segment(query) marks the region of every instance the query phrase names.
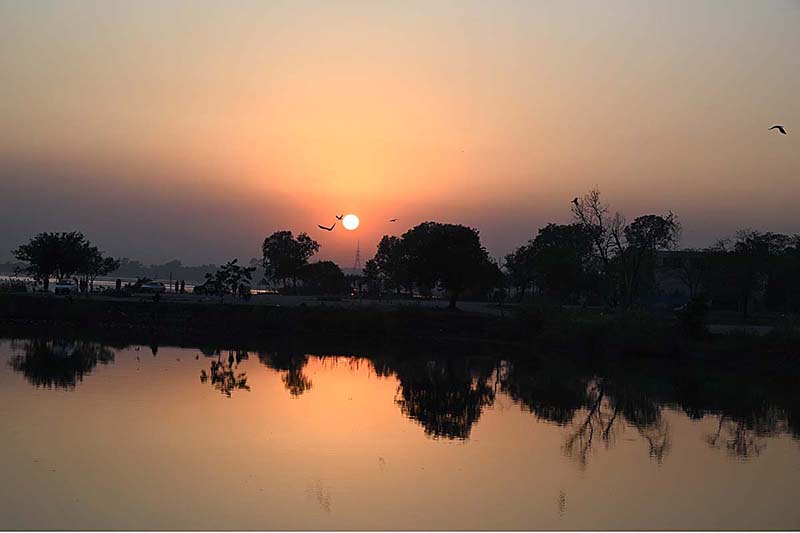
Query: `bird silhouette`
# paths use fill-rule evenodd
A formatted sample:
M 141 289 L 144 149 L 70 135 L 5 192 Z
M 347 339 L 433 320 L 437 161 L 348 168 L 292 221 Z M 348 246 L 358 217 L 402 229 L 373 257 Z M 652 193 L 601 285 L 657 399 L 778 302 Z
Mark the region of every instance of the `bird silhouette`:
M 771 127 L 767 130 L 778 129 L 781 134 L 786 135 L 787 133 L 783 125 L 775 125 Z
M 329 227 L 324 226 L 320 224 L 318 224 L 318 226 L 319 228 L 330 232 L 331 231 L 333 230 L 336 224 L 335 222 L 334 224 Z
M 577 207 L 578 203 L 578 199 L 576 196 L 572 201 L 572 203 L 576 205 Z
M 392 223 L 397 222 L 398 219 L 397 218 L 393 218 L 388 221 Z
M 337 215 L 334 217 L 338 220 L 342 220 L 342 219 L 344 215 L 345 214 L 340 214 L 342 215 Z

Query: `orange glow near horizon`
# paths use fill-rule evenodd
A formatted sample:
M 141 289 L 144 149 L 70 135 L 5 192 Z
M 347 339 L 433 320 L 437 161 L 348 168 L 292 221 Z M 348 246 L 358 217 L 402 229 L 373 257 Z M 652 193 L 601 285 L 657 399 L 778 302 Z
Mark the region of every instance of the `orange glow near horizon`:
M 357 232 L 365 255 L 384 234 L 399 234 L 425 219 L 476 226 L 492 256 L 502 255 L 531 238 L 547 222 L 570 222 L 569 200 L 597 185 L 607 200 L 631 218 L 643 213 L 677 212 L 684 227 L 684 245 L 703 245 L 745 226 L 789 233 L 800 232 L 795 200 L 800 196 L 800 153 L 794 140 L 800 129 L 800 73 L 793 53 L 800 48 L 800 10 L 793 5 L 701 2 L 679 6 L 619 2 L 617 9 L 566 2 L 550 6 L 509 2 L 490 7 L 480 2 L 389 4 L 243 4 L 236 9 L 211 2 L 172 3 L 141 9 L 88 0 L 70 5 L 5 2 L 0 8 L 0 65 L 5 77 L 0 117 L 0 205 L 16 223 L 0 239 L 2 254 L 36 231 L 80 229 L 111 253 L 155 262 L 177 258 L 192 263 L 258 255 L 262 238 L 275 230 L 305 231 L 323 243 L 319 258 L 351 264 L 355 247 L 353 232 L 318 233 L 316 225 L 344 212 L 358 213 L 363 223 Z M 778 139 L 765 129 L 777 121 L 788 126 L 789 135 Z

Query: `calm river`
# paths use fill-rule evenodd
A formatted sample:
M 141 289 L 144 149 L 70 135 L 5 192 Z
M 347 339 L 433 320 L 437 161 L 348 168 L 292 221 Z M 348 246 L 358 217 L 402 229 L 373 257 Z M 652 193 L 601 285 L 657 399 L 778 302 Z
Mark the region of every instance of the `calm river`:
M 87 342 L 4 340 L 0 350 L 0 529 L 563 529 L 800 528 L 800 431 L 796 398 L 774 397 L 769 387 L 682 378 L 663 383 L 643 378 L 631 381 L 564 368 L 481 357 L 400 357 L 368 358 L 143 346 L 113 347 Z

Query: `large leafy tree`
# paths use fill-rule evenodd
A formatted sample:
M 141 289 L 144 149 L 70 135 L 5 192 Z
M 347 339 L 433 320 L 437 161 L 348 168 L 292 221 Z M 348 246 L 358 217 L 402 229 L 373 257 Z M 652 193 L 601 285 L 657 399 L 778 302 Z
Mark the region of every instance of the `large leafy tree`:
M 18 247 L 13 253 L 16 259 L 28 263 L 20 271 L 32 277 L 43 284 L 46 291 L 49 287 L 49 279 L 54 278 L 59 280 L 79 275 L 88 281 L 92 281 L 98 276 L 112 272 L 119 266 L 116 260 L 109 258 L 104 258 L 101 252 L 88 241 L 81 232 L 44 232 L 33 237 L 29 242 Z
M 304 289 L 312 293 L 336 295 L 342 294 L 346 292 L 348 287 L 347 279 L 338 265 L 331 261 L 318 261 L 309 264 L 304 267 L 302 274 L 303 285 Z
M 592 283 L 595 265 L 592 238 L 588 231 L 580 224 L 561 225 L 557 224 L 549 224 L 540 230 L 537 236 L 529 245 L 529 267 L 533 268 L 536 277 L 544 290 L 557 300 L 563 300 L 588 289 Z
M 380 276 L 383 280 L 387 289 L 392 290 L 399 294 L 402 288 L 407 286 L 409 282 L 408 262 L 403 244 L 400 238 L 393 236 L 384 235 L 378 245 L 377 251 L 374 260 L 375 265 Z
M 265 278 L 272 281 L 281 281 L 285 289 L 288 280 L 292 280 L 293 288 L 297 288 L 297 281 L 310 258 L 319 250 L 320 246 L 318 242 L 314 240 L 306 233 L 301 233 L 295 238 L 291 231 L 278 231 L 266 238 L 262 246 L 263 264 L 265 271 Z
M 381 291 L 381 281 L 380 270 L 377 263 L 374 259 L 369 259 L 365 264 L 362 273 L 366 286 L 367 294 L 372 297 L 380 295 Z
M 438 286 L 448 293 L 450 307 L 454 308 L 458 299 L 469 288 L 483 288 L 497 282 L 500 273 L 497 265 L 490 260 L 487 252 L 481 244 L 478 230 L 466 226 L 433 222 L 423 222 L 402 235 L 402 244 L 407 260 L 410 279 L 424 289 L 431 289 Z
M 504 257 L 504 267 L 508 274 L 508 278 L 511 285 L 518 290 L 520 300 L 524 299 L 527 288 L 530 287 L 535 280 L 535 274 L 533 260 L 532 245 L 532 241 L 519 247 L 509 254 Z
M 82 278 L 91 289 L 94 289 L 94 281 L 99 276 L 105 276 L 117 270 L 120 265 L 120 261 L 111 257 L 104 257 L 100 251 L 94 247 L 88 247 L 80 269 L 80 274 Z

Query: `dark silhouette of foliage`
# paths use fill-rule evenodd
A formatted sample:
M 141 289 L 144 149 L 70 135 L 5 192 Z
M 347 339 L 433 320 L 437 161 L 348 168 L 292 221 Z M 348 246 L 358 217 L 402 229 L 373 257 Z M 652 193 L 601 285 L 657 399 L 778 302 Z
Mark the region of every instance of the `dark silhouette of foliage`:
M 612 305 L 622 305 L 625 309 L 637 302 L 653 284 L 655 251 L 669 249 L 676 245 L 680 235 L 680 226 L 675 215 L 670 212 L 666 216 L 654 215 L 642 215 L 629 224 L 623 214 L 619 212 L 611 215 L 608 204 L 602 203 L 599 190 L 595 188 L 581 198 L 576 198 L 572 205 L 573 217 L 591 239 L 598 260 L 603 281 L 605 300 Z
M 19 271 L 30 276 L 36 281 L 43 284 L 45 290 L 49 289 L 49 281 L 52 276 L 58 280 L 80 275 L 88 283 L 93 281 L 97 276 L 107 274 L 118 268 L 118 262 L 110 258 L 104 258 L 99 250 L 95 247 L 79 232 L 63 232 L 59 233 L 40 233 L 13 251 L 15 258 L 28 264 Z
M 403 287 L 408 287 L 409 283 L 408 260 L 406 256 L 404 248 L 400 238 L 393 236 L 384 235 L 379 242 L 376 254 L 374 258 L 374 263 L 386 289 L 399 294 Z
M 488 254 L 481 244 L 478 230 L 466 226 L 433 222 L 424 222 L 408 231 L 401 237 L 402 247 L 405 253 L 410 279 L 424 289 L 430 290 L 438 286 L 447 292 L 450 307 L 455 308 L 458 299 L 467 289 L 494 285 L 499 281 L 500 273 L 496 264 L 490 260 Z
M 265 278 L 270 281 L 281 281 L 285 289 L 288 280 L 292 280 L 293 286 L 296 290 L 298 280 L 301 276 L 304 267 L 308 264 L 308 260 L 319 250 L 320 245 L 305 233 L 301 233 L 295 238 L 291 231 L 277 231 L 265 239 L 262 246 L 263 260 L 263 266 L 265 270 Z
M 318 261 L 306 265 L 303 269 L 301 274 L 302 278 L 304 291 L 313 294 L 342 295 L 348 292 L 348 282 L 344 274 L 337 264 L 331 261 Z
M 376 260 L 374 258 L 366 261 L 365 265 L 362 271 L 363 280 L 366 286 L 366 294 L 370 297 L 378 297 L 381 293 L 381 272 Z

